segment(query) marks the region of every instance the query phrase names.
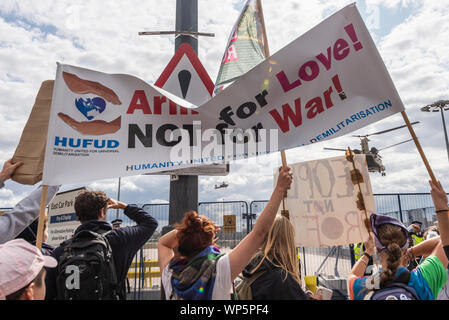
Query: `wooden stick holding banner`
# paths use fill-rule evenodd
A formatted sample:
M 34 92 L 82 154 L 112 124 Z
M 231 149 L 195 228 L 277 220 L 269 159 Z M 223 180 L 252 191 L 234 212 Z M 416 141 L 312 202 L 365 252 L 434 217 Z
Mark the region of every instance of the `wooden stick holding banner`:
M 350 171 L 351 179 L 352 183 L 358 186 L 358 191 L 356 204 L 358 209 L 364 212 L 365 217 L 364 224 L 367 231 L 369 235 L 370 239 L 374 240 L 374 235 L 371 228 L 370 221 L 366 208 L 360 183 L 364 183 L 363 177 L 359 169 L 356 168 L 354 158 L 354 154 L 349 146 L 346 152 L 346 160 L 352 163 L 353 170 Z M 376 252 L 376 248 L 374 245 L 374 251 L 373 258 L 376 265 L 379 265 Z
M 260 17 L 262 33 L 264 45 L 264 49 L 266 58 L 269 58 L 270 56 L 268 42 L 266 30 L 264 20 L 263 12 L 262 7 L 261 0 L 257 0 L 257 4 L 259 16 Z
M 401 113 L 404 120 L 411 135 L 420 155 L 428 172 L 430 176 L 432 181 L 437 184 L 437 180 L 424 153 L 424 152 L 417 137 L 405 111 L 402 111 Z
M 42 189 L 40 204 L 40 208 L 37 233 L 36 238 L 36 246 L 40 251 L 42 248 L 43 238 L 44 228 L 45 216 L 46 200 L 47 198 L 48 186 L 43 184 Z
M 282 200 L 282 206 L 281 215 L 282 215 L 289 219 L 289 211 L 286 209 L 285 200 L 287 196 L 287 191 L 285 191 L 284 196 Z M 283 167 L 286 166 L 287 166 L 287 162 L 285 152 L 285 150 L 281 150 L 282 167 L 279 170 Z
M 267 35 L 265 26 L 261 0 L 257 0 L 257 5 L 259 16 L 261 22 L 261 26 L 263 39 L 263 46 L 265 55 L 265 59 L 270 57 Z M 287 196 L 287 190 L 284 195 L 284 197 L 282 201 L 282 207 L 281 214 L 288 218 L 289 220 L 289 211 L 286 209 L 285 204 L 285 200 Z M 282 167 L 287 166 L 287 162 L 286 157 L 285 150 L 281 150 L 280 153 L 281 153 Z

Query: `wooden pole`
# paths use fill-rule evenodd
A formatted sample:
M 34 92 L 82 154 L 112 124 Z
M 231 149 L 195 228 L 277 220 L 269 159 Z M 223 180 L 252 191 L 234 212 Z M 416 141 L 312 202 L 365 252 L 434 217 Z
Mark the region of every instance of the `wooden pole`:
M 361 173 L 355 166 L 354 156 L 355 156 L 349 146 L 346 152 L 346 160 L 352 163 L 353 170 L 351 176 L 352 183 L 358 187 L 358 199 L 356 203 L 358 209 L 364 212 L 365 219 L 364 224 L 367 231 L 370 239 L 374 240 L 374 234 L 371 227 L 370 222 L 366 208 L 364 199 L 360 184 L 361 182 L 365 182 Z M 374 245 L 374 251 L 373 258 L 376 266 L 380 266 L 377 257 L 376 247 Z
M 261 23 L 263 40 L 264 44 L 264 50 L 266 58 L 269 58 L 270 56 L 269 48 L 268 43 L 267 35 L 265 25 L 262 7 L 261 0 L 257 0 L 257 3 L 259 15 Z
M 268 40 L 265 25 L 261 0 L 257 0 L 257 7 L 261 24 L 262 33 L 263 41 L 263 46 L 266 59 L 270 57 L 270 53 L 268 44 Z M 289 218 L 289 212 L 286 208 L 285 203 L 285 199 L 287 196 L 287 190 L 284 195 L 284 197 L 282 201 L 282 207 L 281 214 L 282 214 L 288 218 Z M 280 153 L 281 153 L 282 167 L 287 166 L 287 162 L 285 150 L 281 150 Z
M 424 152 L 417 137 L 405 111 L 405 110 L 401 112 L 401 113 L 404 120 L 411 135 L 420 155 L 428 172 L 430 176 L 432 181 L 437 184 L 437 180 L 424 153 Z
M 43 239 L 44 227 L 45 215 L 46 201 L 48 189 L 48 185 L 42 185 L 42 190 L 40 204 L 40 210 L 39 214 L 38 227 L 36 239 L 36 246 L 40 251 L 42 248 Z
M 264 49 L 265 57 L 268 58 L 270 57 L 267 35 L 264 20 L 263 12 L 262 7 L 261 0 L 257 0 L 257 3 L 258 11 L 261 23 L 262 33 L 264 45 L 263 47 Z M 282 162 L 282 166 L 286 166 L 287 164 L 285 150 L 280 150 Z

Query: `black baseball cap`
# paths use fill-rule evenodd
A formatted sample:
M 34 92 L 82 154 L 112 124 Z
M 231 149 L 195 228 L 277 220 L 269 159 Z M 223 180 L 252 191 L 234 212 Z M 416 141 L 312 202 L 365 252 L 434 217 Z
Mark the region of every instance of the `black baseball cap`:
M 120 219 L 116 219 L 112 221 L 111 224 L 114 225 L 120 225 L 123 221 Z

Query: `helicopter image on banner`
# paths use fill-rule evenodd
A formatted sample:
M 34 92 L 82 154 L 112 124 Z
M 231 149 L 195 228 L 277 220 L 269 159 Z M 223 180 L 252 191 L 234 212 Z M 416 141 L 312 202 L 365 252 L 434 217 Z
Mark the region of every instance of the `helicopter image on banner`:
M 229 185 L 224 182 L 223 182 L 219 185 L 215 185 L 214 188 L 217 189 L 224 188 L 229 187 L 227 186 Z
M 361 150 L 357 149 L 351 150 L 356 154 L 365 154 L 369 172 L 379 172 L 382 176 L 386 175 L 385 171 L 385 167 L 382 162 L 382 159 L 379 153 L 380 151 L 414 140 L 411 139 L 404 141 L 379 149 L 373 147 L 369 148 L 368 141 L 372 141 L 367 138 L 373 135 L 378 135 L 390 132 L 399 129 L 406 127 L 406 125 L 397 127 L 365 135 L 358 135 L 352 136 L 360 139 Z M 347 149 L 324 148 L 324 150 L 333 150 L 346 152 Z M 418 122 L 414 122 L 410 124 L 413 125 L 420 123 Z

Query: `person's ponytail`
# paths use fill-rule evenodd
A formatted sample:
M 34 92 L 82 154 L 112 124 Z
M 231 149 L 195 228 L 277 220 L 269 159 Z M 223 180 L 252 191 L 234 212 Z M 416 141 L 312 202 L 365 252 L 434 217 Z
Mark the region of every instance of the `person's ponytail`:
M 402 258 L 402 253 L 401 249 L 399 245 L 393 242 L 388 245 L 384 251 L 386 255 L 386 267 L 383 271 L 380 280 L 380 284 L 381 288 L 385 287 L 391 283 L 392 283 L 395 277 L 396 273 L 398 269 L 401 264 Z
M 379 240 L 385 248 L 385 249 L 381 251 L 381 256 L 383 256 L 385 262 L 383 271 L 380 278 L 380 287 L 383 288 L 387 286 L 393 282 L 398 269 L 401 265 L 403 253 L 401 248 L 405 243 L 407 239 L 405 235 L 402 231 L 400 227 L 389 224 L 385 224 L 378 228 Z

